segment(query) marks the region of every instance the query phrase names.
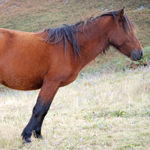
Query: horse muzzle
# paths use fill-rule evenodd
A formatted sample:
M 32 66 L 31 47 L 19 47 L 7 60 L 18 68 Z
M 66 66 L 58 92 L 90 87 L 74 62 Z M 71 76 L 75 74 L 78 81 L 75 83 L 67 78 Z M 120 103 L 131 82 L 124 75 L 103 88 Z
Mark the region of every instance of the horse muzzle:
M 140 60 L 143 56 L 143 51 L 141 50 L 135 51 L 137 50 L 133 50 L 131 57 L 131 59 L 135 61 Z

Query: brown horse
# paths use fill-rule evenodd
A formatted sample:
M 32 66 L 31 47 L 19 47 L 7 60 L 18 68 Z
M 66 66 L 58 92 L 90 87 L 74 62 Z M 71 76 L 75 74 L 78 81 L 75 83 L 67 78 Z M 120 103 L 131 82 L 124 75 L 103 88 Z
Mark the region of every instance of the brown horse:
M 33 109 L 33 113 L 29 122 L 23 131 L 22 135 L 24 142 L 31 142 L 31 137 L 32 131 L 36 138 L 42 138 L 41 133 L 41 129 L 44 118 L 48 111 L 55 95 L 59 88 L 60 87 L 67 85 L 74 81 L 77 77 L 82 68 L 95 58 L 99 54 L 108 49 L 110 45 L 114 46 L 116 49 L 125 55 L 136 61 L 141 59 L 143 54 L 141 45 L 134 33 L 134 26 L 128 18 L 124 13 L 124 8 L 118 11 L 109 12 L 101 15 L 95 18 L 91 17 L 91 18 L 85 21 L 81 21 L 73 25 L 64 25 L 60 27 L 56 28 L 52 28 L 46 29 L 42 32 L 36 33 L 30 33 L 5 29 L 0 29 L 0 83 L 8 87 L 19 90 L 35 90 L 41 88 L 36 104 Z

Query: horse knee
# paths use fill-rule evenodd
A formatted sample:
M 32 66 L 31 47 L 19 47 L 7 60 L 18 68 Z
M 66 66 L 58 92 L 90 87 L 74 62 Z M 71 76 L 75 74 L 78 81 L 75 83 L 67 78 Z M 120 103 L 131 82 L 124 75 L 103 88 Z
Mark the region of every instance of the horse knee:
M 38 118 L 41 114 L 43 111 L 45 107 L 45 104 L 43 104 L 39 101 L 37 101 L 37 102 L 33 109 L 33 116 L 36 118 Z
M 33 115 L 36 119 L 37 118 L 41 116 L 45 116 L 47 113 L 49 109 L 50 105 L 49 103 L 47 106 L 45 104 L 39 105 L 38 103 L 34 106 L 33 111 Z
M 36 105 L 33 109 L 33 117 L 38 118 L 41 114 L 42 112 L 42 108 L 37 108 Z

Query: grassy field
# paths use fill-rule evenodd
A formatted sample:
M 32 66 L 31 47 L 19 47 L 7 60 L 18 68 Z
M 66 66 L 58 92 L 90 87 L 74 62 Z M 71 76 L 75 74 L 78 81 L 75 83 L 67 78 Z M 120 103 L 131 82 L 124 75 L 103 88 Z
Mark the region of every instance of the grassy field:
M 146 68 L 140 68 L 136 70 L 128 70 L 124 72 L 101 74 L 98 71 L 81 73 L 77 80 L 70 85 L 63 88 L 60 88 L 53 102 L 50 110 L 44 122 L 42 132 L 45 139 L 43 141 L 32 138 L 32 144 L 24 147 L 23 148 L 20 134 L 27 123 L 29 119 L 39 91 L 27 92 L 16 91 L 4 88 L 1 88 L 0 99 L 0 114 L 1 112 L 0 121 L 0 149 L 6 150 L 19 149 L 24 149 L 22 150 L 31 149 L 43 150 L 50 149 L 77 149 L 90 150 L 94 149 L 97 150 L 101 149 L 112 150 L 150 150 L 150 84 L 150 67 Z

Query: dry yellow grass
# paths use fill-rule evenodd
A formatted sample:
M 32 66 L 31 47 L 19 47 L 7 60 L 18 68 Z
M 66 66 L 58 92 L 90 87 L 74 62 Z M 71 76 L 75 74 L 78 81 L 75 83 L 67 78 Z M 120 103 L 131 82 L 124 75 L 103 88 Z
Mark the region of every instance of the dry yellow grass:
M 150 150 L 150 67 L 134 70 L 130 70 L 126 72 L 113 73 L 109 74 L 99 74 L 98 72 L 88 73 L 82 73 L 75 82 L 70 85 L 63 88 L 60 88 L 52 104 L 49 112 L 44 121 L 42 131 L 44 138 L 43 142 L 32 137 L 32 144 L 30 145 L 22 146 L 22 143 L 20 134 L 27 123 L 29 119 L 39 91 L 27 92 L 17 91 L 1 88 L 0 101 L 0 149 L 6 150 L 19 149 L 43 150 L 50 149 L 74 149 L 91 150 L 95 149 L 97 150 L 101 149 L 112 150 L 123 150 L 127 149 L 132 150 Z

